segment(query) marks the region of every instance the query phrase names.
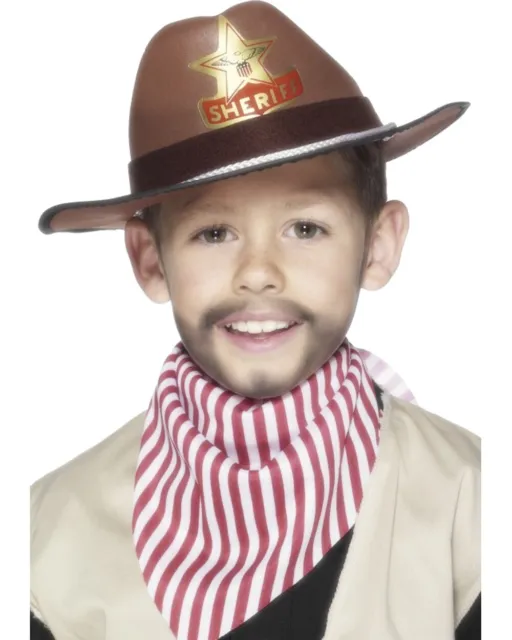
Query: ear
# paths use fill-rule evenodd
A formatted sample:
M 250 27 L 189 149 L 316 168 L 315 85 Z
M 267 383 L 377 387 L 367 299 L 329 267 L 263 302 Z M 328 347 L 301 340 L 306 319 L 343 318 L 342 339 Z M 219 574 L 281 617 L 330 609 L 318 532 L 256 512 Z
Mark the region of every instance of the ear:
M 132 266 L 134 274 L 138 283 L 149 299 L 156 303 L 167 303 L 170 299 L 165 273 L 155 241 L 145 222 L 138 218 L 132 218 L 125 224 L 125 244 Z
M 372 228 L 367 253 L 367 258 L 361 286 L 368 290 L 378 290 L 388 283 L 398 267 L 409 226 L 409 214 L 405 205 L 399 201 L 390 201 L 385 204 Z

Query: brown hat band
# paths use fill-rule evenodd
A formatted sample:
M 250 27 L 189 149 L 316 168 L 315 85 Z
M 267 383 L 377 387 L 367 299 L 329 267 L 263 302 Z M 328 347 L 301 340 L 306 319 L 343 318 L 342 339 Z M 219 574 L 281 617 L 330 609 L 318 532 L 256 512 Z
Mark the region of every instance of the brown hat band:
M 211 169 L 295 146 L 379 127 L 381 123 L 369 100 L 363 97 L 350 97 L 309 104 L 275 112 L 228 127 L 196 136 L 157 150 L 135 159 L 129 165 L 129 171 L 132 193 L 148 191 L 185 181 Z

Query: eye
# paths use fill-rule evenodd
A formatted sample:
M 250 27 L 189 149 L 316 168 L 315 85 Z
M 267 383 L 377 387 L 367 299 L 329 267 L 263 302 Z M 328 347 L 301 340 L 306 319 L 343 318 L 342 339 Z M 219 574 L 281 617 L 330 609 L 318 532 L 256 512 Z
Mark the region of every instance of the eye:
M 202 230 L 194 236 L 194 239 L 198 240 L 205 243 L 212 244 L 219 244 L 231 239 L 230 235 L 233 235 L 226 227 L 222 226 L 213 226 Z
M 305 240 L 312 239 L 321 234 L 326 234 L 325 230 L 317 224 L 313 222 L 309 221 L 299 221 L 292 226 L 290 230 L 294 237 Z

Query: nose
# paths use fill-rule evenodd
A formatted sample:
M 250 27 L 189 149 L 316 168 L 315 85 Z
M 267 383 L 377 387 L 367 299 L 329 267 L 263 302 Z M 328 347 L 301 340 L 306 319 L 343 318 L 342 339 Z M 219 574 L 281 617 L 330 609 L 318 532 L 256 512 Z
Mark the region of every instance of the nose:
M 285 285 L 285 278 L 282 270 L 279 265 L 278 256 L 267 247 L 259 250 L 255 248 L 250 249 L 246 247 L 241 254 L 239 263 L 233 278 L 233 289 L 236 294 L 251 293 L 281 293 Z

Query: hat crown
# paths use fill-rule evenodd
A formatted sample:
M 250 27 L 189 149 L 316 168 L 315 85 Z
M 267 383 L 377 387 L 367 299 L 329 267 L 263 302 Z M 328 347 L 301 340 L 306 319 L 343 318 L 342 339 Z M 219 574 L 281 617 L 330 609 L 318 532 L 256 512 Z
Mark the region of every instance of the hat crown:
M 291 20 L 275 7 L 265 2 L 253 1 L 235 5 L 219 16 L 192 18 L 169 24 L 155 35 L 146 48 L 137 73 L 130 114 L 130 151 L 133 159 L 218 128 L 236 125 L 251 118 L 262 117 L 275 111 L 340 98 L 363 97 L 359 87 L 347 71 Z

